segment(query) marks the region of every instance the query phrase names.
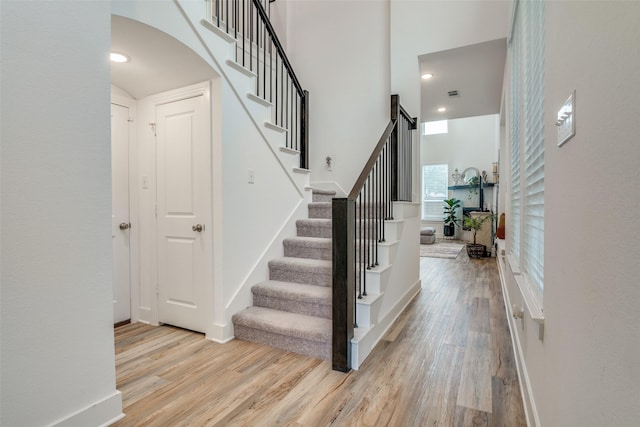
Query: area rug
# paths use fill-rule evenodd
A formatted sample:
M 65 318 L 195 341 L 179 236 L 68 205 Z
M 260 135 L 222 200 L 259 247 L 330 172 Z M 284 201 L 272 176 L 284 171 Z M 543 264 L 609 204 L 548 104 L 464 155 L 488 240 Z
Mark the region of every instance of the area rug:
M 446 241 L 437 241 L 436 243 L 429 245 L 420 245 L 420 256 L 423 257 L 446 258 L 453 259 L 457 258 L 464 245 L 463 243 L 452 242 Z

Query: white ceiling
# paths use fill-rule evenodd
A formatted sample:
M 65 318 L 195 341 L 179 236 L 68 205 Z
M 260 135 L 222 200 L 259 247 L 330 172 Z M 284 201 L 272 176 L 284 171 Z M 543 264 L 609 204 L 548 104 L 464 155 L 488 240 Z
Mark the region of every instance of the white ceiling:
M 111 83 L 123 89 L 136 99 L 140 99 L 150 95 L 200 82 L 211 79 L 214 75 L 214 71 L 209 65 L 190 49 L 174 38 L 165 33 L 139 22 L 118 16 L 112 16 L 111 23 L 111 49 L 116 52 L 125 54 L 131 58 L 130 62 L 124 63 L 111 63 Z
M 499 113 L 501 104 L 502 88 L 506 54 L 506 38 L 495 40 L 434 53 L 419 56 L 420 75 L 427 73 L 431 73 L 435 76 L 428 80 L 421 80 L 421 122 L 471 117 Z M 448 92 L 457 89 L 458 95 L 454 97 L 449 97 Z M 440 107 L 446 107 L 447 111 L 442 113 L 436 110 Z

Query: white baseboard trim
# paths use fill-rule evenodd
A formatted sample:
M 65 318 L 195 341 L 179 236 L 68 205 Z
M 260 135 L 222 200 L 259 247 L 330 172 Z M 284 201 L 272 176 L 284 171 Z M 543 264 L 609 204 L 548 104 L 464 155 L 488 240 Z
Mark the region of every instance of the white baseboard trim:
M 85 408 L 70 415 L 64 419 L 53 424 L 56 427 L 75 427 L 98 426 L 108 426 L 125 417 L 125 415 L 122 411 L 122 395 L 120 391 L 116 390 L 112 395 Z
M 206 339 L 220 344 L 224 344 L 231 341 L 235 338 L 233 334 L 232 328 L 230 323 L 224 324 L 220 324 L 213 323 L 209 327 L 206 332 Z
M 513 327 L 513 318 L 510 307 L 512 307 L 505 279 L 507 261 L 505 256 L 499 256 L 497 261 L 505 308 L 505 310 L 513 348 L 521 395 L 523 400 L 523 404 L 527 426 L 534 427 L 538 427 L 541 425 L 536 406 L 524 358 L 524 354 L 520 342 L 518 328 Z

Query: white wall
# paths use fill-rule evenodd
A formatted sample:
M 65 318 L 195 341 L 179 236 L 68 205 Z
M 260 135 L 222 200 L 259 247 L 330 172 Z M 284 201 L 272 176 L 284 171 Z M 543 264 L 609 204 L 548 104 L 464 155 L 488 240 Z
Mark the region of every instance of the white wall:
M 40 426 L 61 423 L 72 426 L 103 425 L 121 414 L 121 397 L 115 388 L 115 363 L 113 341 L 111 238 L 111 212 L 109 92 L 109 2 L 3 2 L 1 14 L 2 64 L 2 193 L 1 408 L 0 424 L 8 426 Z
M 452 0 L 390 0 L 391 54 L 391 92 L 399 94 L 405 108 L 414 115 L 418 115 L 420 110 L 420 85 L 418 56 L 421 55 L 502 38 L 507 35 L 509 16 L 509 2 L 502 0 Z
M 448 123 L 448 133 L 421 137 L 421 165 L 436 164 L 447 164 L 449 168 L 449 185 L 454 185 L 451 175 L 457 167 L 461 174 L 467 167 L 475 167 L 481 172 L 486 171 L 488 176 L 492 179 L 492 163 L 498 160 L 497 149 L 499 142 L 499 115 L 494 115 L 482 116 L 451 120 Z
M 541 338 L 537 327 L 525 313 L 525 319 L 512 324 L 527 373 L 541 426 L 636 426 L 639 414 L 640 376 L 637 363 L 640 356 L 640 309 L 639 264 L 636 250 L 640 236 L 640 229 L 635 226 L 640 205 L 638 191 L 640 148 L 637 142 L 640 131 L 639 112 L 640 86 L 637 71 L 640 66 L 640 28 L 637 24 L 640 8 L 639 2 L 546 2 L 545 107 L 545 210 L 544 333 Z M 554 122 L 557 110 L 575 88 L 576 92 L 576 135 L 562 147 L 557 147 Z M 511 302 L 522 304 L 522 299 L 511 275 L 507 274 L 507 288 Z
M 383 0 L 361 1 L 339 0 L 289 1 L 288 26 L 288 54 L 301 83 L 310 93 L 310 167 L 312 171 L 312 183 L 336 182 L 340 188 L 349 191 L 389 121 L 390 102 L 389 45 L 389 3 Z M 333 171 L 326 170 L 325 159 L 328 155 L 333 158 Z

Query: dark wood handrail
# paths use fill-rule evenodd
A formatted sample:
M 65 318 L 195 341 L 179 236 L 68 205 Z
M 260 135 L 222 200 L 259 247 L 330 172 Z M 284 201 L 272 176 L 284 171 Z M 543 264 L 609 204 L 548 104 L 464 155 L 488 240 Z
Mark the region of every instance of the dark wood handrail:
M 412 118 L 410 114 L 404 109 L 402 105 L 400 105 L 399 108 L 400 112 L 407 120 L 411 125 L 411 129 L 417 129 L 417 117 Z
M 304 97 L 304 91 L 298 80 L 296 75 L 280 42 L 264 8 L 259 0 L 252 0 L 270 36 L 283 62 L 283 64 L 287 70 L 298 93 L 302 97 Z
M 374 149 L 347 198 L 354 201 L 357 198 L 365 183 L 378 157 L 388 140 L 396 125 L 397 121 L 393 120 L 390 120 L 378 143 Z

